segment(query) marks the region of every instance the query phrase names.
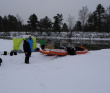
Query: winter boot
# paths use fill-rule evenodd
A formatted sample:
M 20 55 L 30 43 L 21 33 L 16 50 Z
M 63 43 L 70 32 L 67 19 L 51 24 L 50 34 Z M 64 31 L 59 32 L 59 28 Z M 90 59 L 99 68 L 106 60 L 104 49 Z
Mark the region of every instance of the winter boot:
M 25 60 L 25 63 L 28 64 L 29 64 L 29 62 L 26 58 Z

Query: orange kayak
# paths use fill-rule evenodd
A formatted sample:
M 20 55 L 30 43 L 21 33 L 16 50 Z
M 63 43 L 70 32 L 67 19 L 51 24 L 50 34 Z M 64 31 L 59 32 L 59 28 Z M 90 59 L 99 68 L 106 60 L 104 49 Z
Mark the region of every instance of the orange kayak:
M 88 50 L 86 49 L 82 51 L 76 51 L 76 54 L 84 54 L 88 53 Z
M 47 55 L 57 55 L 64 56 L 68 55 L 68 52 L 64 50 L 60 49 L 48 49 L 44 50 L 40 50 L 39 52 Z M 85 49 L 82 51 L 76 51 L 76 54 L 85 54 L 89 52 L 87 51 L 89 50 Z
M 51 54 L 64 56 L 68 55 L 68 52 L 64 50 L 58 49 L 54 50 L 51 50 L 49 51 Z
M 38 52 L 49 55 L 54 55 L 50 53 L 49 50 L 44 50 L 46 51 L 41 50 Z
M 43 50 L 45 51 L 41 50 L 38 52 L 49 55 L 59 55 L 63 56 L 68 55 L 68 52 L 64 50 L 58 49 L 52 49 L 48 50 Z

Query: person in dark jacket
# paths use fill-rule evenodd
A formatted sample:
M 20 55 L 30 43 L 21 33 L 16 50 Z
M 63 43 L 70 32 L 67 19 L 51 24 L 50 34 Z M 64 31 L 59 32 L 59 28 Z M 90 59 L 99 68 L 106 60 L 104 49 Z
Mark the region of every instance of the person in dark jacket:
M 27 37 L 24 41 L 23 48 L 24 48 L 25 58 L 25 63 L 29 64 L 29 58 L 31 54 L 31 50 L 30 45 L 28 42 L 28 38 Z

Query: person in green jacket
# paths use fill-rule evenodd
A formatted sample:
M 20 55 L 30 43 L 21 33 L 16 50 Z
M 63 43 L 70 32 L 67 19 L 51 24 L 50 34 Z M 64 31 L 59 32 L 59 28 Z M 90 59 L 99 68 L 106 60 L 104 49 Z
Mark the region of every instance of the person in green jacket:
M 40 45 L 42 50 L 45 49 L 46 43 L 45 39 L 43 37 L 40 42 Z

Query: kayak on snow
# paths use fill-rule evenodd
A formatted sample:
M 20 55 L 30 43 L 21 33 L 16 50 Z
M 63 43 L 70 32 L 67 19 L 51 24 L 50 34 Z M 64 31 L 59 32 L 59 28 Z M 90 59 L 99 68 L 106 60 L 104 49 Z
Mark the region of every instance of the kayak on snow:
M 81 47 L 79 46 L 77 48 L 75 48 L 75 50 L 73 51 L 73 48 L 69 48 L 67 50 L 64 50 L 64 49 L 44 49 L 44 50 L 41 50 L 39 52 L 43 53 L 43 54 L 47 54 L 47 55 L 60 55 L 60 56 L 66 56 L 66 55 L 70 54 L 70 55 L 76 55 L 76 54 L 86 54 L 88 51 L 85 47 Z M 73 52 L 75 52 L 73 53 Z M 73 52 L 72 52 L 73 51 Z
M 55 49 L 57 50 L 50 50 L 49 52 L 52 54 L 57 55 L 64 56 L 68 55 L 68 52 L 64 50 L 60 49 Z
M 50 53 L 49 50 L 49 49 L 45 50 L 39 50 L 39 52 L 45 54 L 50 55 L 54 55 Z

